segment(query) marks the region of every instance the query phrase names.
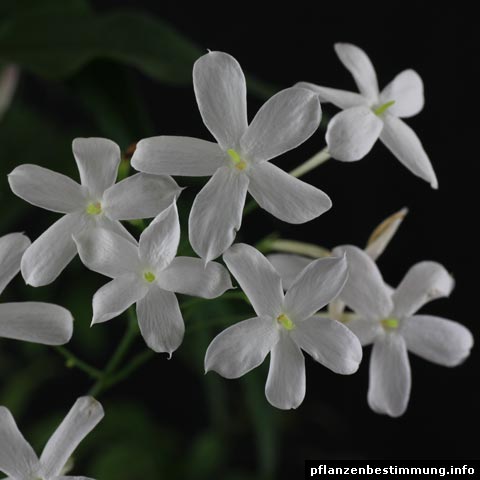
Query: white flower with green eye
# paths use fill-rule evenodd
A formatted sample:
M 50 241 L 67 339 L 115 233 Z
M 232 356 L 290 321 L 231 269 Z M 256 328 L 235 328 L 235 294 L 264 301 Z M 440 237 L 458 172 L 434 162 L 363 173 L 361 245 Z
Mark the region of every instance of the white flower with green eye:
M 270 352 L 270 366 L 265 391 L 268 401 L 274 406 L 281 409 L 297 408 L 304 400 L 306 385 L 303 350 L 324 366 L 339 374 L 353 374 L 357 369 L 362 357 L 361 345 L 355 335 L 341 323 L 334 320 L 313 316 L 316 312 L 335 298 L 343 287 L 347 278 L 347 263 L 345 257 L 320 259 L 312 263 L 300 273 L 284 295 L 281 278 L 272 265 L 257 249 L 244 244 L 234 244 L 223 256 L 226 264 L 251 302 L 257 316 L 231 326 L 218 335 L 209 345 L 205 358 L 205 371 L 213 370 L 228 379 L 240 377 L 261 364 Z
M 33 449 L 20 432 L 10 411 L 5 407 L 0 407 L 0 470 L 9 476 L 6 480 L 93 480 L 82 476 L 65 476 L 64 471 L 70 457 L 81 442 L 95 427 L 104 416 L 103 408 L 100 403 L 91 397 L 81 397 L 75 403 L 65 418 L 47 443 L 39 459 Z
M 119 221 L 153 217 L 166 208 L 180 194 L 180 189 L 172 177 L 136 174 L 115 184 L 121 157 L 119 147 L 112 141 L 101 138 L 78 138 L 73 141 L 73 153 L 80 173 L 81 185 L 66 176 L 36 165 L 22 165 L 16 168 L 10 173 L 8 178 L 11 189 L 16 195 L 34 205 L 65 215 L 48 229 L 26 250 L 21 263 L 22 274 L 27 284 L 34 286 L 42 286 L 53 282 L 76 255 L 76 248 L 71 236 L 95 227 L 112 230 L 130 241 L 136 242 Z
M 47 303 L 37 302 L 22 302 L 18 303 L 0 303 L 0 337 L 50 345 L 61 345 L 66 343 L 70 340 L 73 330 L 73 319 L 71 313 L 63 307 Z M 20 264 L 23 253 L 30 245 L 30 240 L 24 235 L 20 233 L 13 233 L 0 237 L 0 294 L 20 270 Z
M 247 119 L 246 84 L 243 72 L 237 61 L 229 55 L 221 52 L 210 52 L 196 61 L 193 71 L 193 79 L 196 98 L 201 115 L 206 126 L 215 138 L 217 143 L 186 137 L 162 136 L 140 140 L 132 160 L 132 165 L 137 169 L 146 173 L 186 176 L 213 176 L 197 196 L 193 204 L 189 220 L 189 231 L 190 243 L 197 254 L 207 261 L 218 257 L 231 245 L 241 224 L 247 190 L 262 208 L 283 221 L 296 224 L 309 221 L 327 211 L 331 206 L 330 198 L 320 190 L 293 177 L 268 161 L 300 145 L 310 137 L 318 127 L 321 119 L 321 108 L 317 97 L 311 91 L 301 88 L 289 88 L 276 94 L 263 105 L 249 125 Z
M 375 71 L 370 59 L 363 50 L 351 44 L 337 43 L 334 48 L 340 60 L 352 75 L 360 92 L 358 93 L 320 86 L 301 81 L 297 86 L 310 89 L 318 94 L 320 101 L 332 103 L 343 110 L 332 118 L 327 128 L 326 139 L 329 153 L 333 158 L 343 161 L 355 161 L 361 159 L 368 153 L 379 138 L 400 162 L 413 173 L 431 184 L 434 189 L 438 188 L 437 178 L 427 155 L 415 132 L 400 119 L 414 116 L 422 110 L 424 104 L 423 83 L 419 75 L 414 70 L 408 69 L 401 72 L 380 93 Z
M 93 229 L 74 237 L 81 260 L 88 268 L 114 279 L 97 291 L 93 299 L 93 324 L 107 321 L 119 315 L 135 302 L 140 330 L 147 345 L 156 352 L 166 352 L 170 355 L 178 348 L 183 339 L 185 327 L 175 292 L 205 298 L 216 298 L 232 287 L 229 274 L 222 265 L 212 262 L 205 265 L 201 259 L 188 257 L 175 257 L 180 239 L 180 225 L 175 202 L 157 217 L 142 233 L 138 245 L 113 232 L 103 229 Z
M 370 375 L 368 395 L 368 403 L 375 412 L 397 417 L 405 412 L 409 400 L 411 387 L 411 373 L 407 350 L 425 359 L 438 364 L 451 367 L 460 364 L 468 356 L 473 344 L 472 334 L 467 328 L 456 322 L 438 317 L 416 313 L 424 304 L 436 298 L 448 296 L 453 288 L 454 281 L 444 267 L 437 263 L 429 261 L 420 262 L 410 269 L 396 290 L 392 291 L 384 282 L 376 264 L 365 252 L 353 245 L 334 248 L 333 255 L 346 254 L 349 267 L 349 278 L 341 294 L 342 300 L 358 315 L 346 324 L 358 337 L 363 345 L 374 344 L 370 360 Z

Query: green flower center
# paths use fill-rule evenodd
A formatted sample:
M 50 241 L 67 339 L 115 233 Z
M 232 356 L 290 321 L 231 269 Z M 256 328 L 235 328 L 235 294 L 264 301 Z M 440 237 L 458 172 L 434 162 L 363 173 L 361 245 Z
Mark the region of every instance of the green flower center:
M 86 212 L 91 215 L 98 215 L 102 212 L 102 208 L 101 203 L 97 201 L 98 202 L 92 202 L 88 204 L 86 208 Z
M 284 328 L 289 331 L 295 328 L 295 324 L 292 321 L 286 314 L 283 313 L 276 318 L 277 322 Z
M 385 330 L 394 330 L 398 328 L 399 326 L 399 320 L 393 317 L 389 317 L 384 319 L 380 322 Z
M 230 157 L 235 168 L 241 171 L 245 170 L 247 166 L 247 162 L 241 158 L 241 156 L 236 151 L 232 149 L 227 149 L 227 153 Z
M 395 104 L 395 103 L 394 99 L 393 101 L 390 101 L 383 104 L 374 109 L 373 108 L 373 113 L 378 116 L 382 115 L 385 111 L 393 105 Z
M 149 283 L 152 283 L 156 278 L 155 274 L 150 271 L 145 271 L 143 277 L 144 275 L 144 279 Z

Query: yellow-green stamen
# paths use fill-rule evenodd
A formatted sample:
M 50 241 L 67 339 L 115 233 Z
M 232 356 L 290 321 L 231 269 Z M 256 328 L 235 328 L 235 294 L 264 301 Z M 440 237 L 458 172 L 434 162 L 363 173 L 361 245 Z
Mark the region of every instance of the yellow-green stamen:
M 373 113 L 378 116 L 382 114 L 396 102 L 394 101 L 389 101 L 382 105 L 374 109 L 373 108 Z
M 291 330 L 295 328 L 295 324 L 292 321 L 287 315 L 282 313 L 282 314 L 278 316 L 276 320 L 287 330 Z
M 152 283 L 156 278 L 155 274 L 149 271 L 145 271 L 147 272 L 144 272 L 144 278 L 148 283 Z
M 399 323 L 398 319 L 393 317 L 389 317 L 382 320 L 381 321 L 382 326 L 387 330 L 393 330 L 398 328 L 399 327 Z
M 235 167 L 236 168 L 241 171 L 245 169 L 247 166 L 247 164 L 236 151 L 232 149 L 227 149 L 227 153 L 230 157 Z
M 87 213 L 91 215 L 97 215 L 101 213 L 102 211 L 101 203 L 99 202 L 93 202 L 89 204 L 88 203 L 86 210 Z

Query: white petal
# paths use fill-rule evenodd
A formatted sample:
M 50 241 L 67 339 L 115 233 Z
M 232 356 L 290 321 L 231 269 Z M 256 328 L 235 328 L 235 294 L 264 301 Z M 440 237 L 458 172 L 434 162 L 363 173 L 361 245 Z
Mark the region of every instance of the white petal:
M 314 261 L 314 259 L 292 254 L 272 254 L 267 256 L 267 258 L 281 277 L 283 287 L 286 291 L 289 289 L 295 279 L 304 268 Z
M 75 256 L 77 252 L 72 236 L 78 234 L 86 227 L 87 223 L 86 214 L 80 213 L 66 214 L 45 231 L 41 236 L 37 238 L 25 252 L 21 261 L 21 271 L 26 283 L 36 287 L 46 285 L 54 281 Z
M 42 466 L 42 474 L 47 478 L 59 475 L 71 455 L 84 438 L 91 432 L 104 416 L 104 412 L 101 404 L 92 397 L 80 397 L 75 403 L 63 421 L 49 440 L 44 449 L 40 459 Z
M 220 167 L 226 165 L 228 158 L 223 150 L 215 143 L 194 138 L 175 136 L 158 136 L 141 140 L 137 145 L 136 149 L 131 161 L 132 166 L 140 171 L 152 174 L 162 174 L 184 176 L 211 176 Z
M 224 150 L 231 148 L 236 149 L 240 139 L 247 127 L 246 86 L 244 74 L 238 62 L 231 56 L 222 52 L 211 52 L 197 59 L 193 68 L 193 80 L 196 99 L 204 123 Z
M 32 448 L 24 438 L 19 430 L 11 413 L 6 407 L 0 406 L 0 470 L 11 477 L 13 480 L 27 478 L 31 474 L 35 472 L 38 467 L 38 460 Z
M 111 219 L 105 215 L 99 215 L 98 218 L 92 218 L 93 222 L 89 225 L 93 225 L 94 228 L 102 228 L 110 231 L 119 235 L 132 243 L 137 246 L 138 244 L 137 240 L 133 236 L 122 224 L 120 221 Z
M 380 103 L 383 104 L 392 101 L 396 102 L 388 109 L 389 113 L 395 116 L 404 118 L 413 116 L 417 114 L 423 109 L 424 103 L 424 91 L 423 82 L 420 76 L 413 70 L 409 69 L 403 71 L 394 78 L 383 90 L 380 95 Z
M 206 261 L 216 258 L 224 252 L 233 242 L 241 224 L 243 211 L 249 180 L 247 176 L 228 167 L 222 167 L 216 171 L 213 176 L 198 194 L 193 203 L 189 218 L 189 237 L 191 245 L 195 252 Z
M 270 404 L 280 409 L 295 409 L 302 403 L 305 396 L 306 386 L 306 381 L 304 357 L 300 349 L 287 334 L 282 334 L 278 342 L 271 351 L 269 371 L 265 388 L 266 397 Z
M 312 317 L 302 322 L 299 322 L 291 332 L 292 338 L 299 347 L 310 355 L 315 360 L 336 373 L 343 374 L 352 374 L 357 371 L 359 365 L 362 358 L 362 349 L 358 338 L 345 326 L 339 322 L 328 318 L 316 317 Z
M 161 270 L 171 263 L 176 254 L 180 238 L 180 226 L 177 208 L 174 202 L 169 207 L 159 214 L 141 234 L 139 244 L 140 258 L 150 267 Z
M 20 233 L 12 233 L 0 237 L 0 295 L 6 286 L 20 270 L 20 263 L 24 252 L 30 245 L 30 240 L 24 235 Z
M 402 415 L 405 411 L 407 407 L 410 395 L 411 383 L 411 373 L 405 341 L 402 336 L 394 334 L 388 334 L 374 342 L 370 360 L 369 386 L 368 393 L 368 402 L 371 408 L 377 413 L 386 414 L 392 417 L 397 417 Z
M 73 332 L 73 319 L 71 313 L 64 308 L 53 304 L 34 302 L 23 302 L 19 303 L 8 303 L 0 304 L 0 337 L 8 338 L 50 345 L 63 345 L 69 341 Z
M 350 329 L 358 338 L 362 346 L 368 345 L 374 342 L 378 335 L 383 335 L 384 332 L 379 321 L 377 320 L 374 321 L 361 317 L 350 319 L 343 324 Z
M 302 181 L 285 172 L 273 164 L 265 162 L 253 166 L 249 172 L 250 182 L 248 189 L 250 193 L 260 206 L 279 219 L 289 223 L 298 224 L 307 222 L 317 217 L 330 209 L 332 204 L 330 198 L 323 192 L 317 188 Z
M 300 273 L 286 293 L 285 298 L 285 308 L 287 315 L 292 315 L 293 318 L 298 321 L 309 318 L 318 311 L 339 295 L 343 288 L 348 277 L 347 262 L 343 254 L 341 257 L 331 257 L 318 259 L 311 263 Z
M 231 326 L 215 337 L 208 347 L 205 358 L 205 371 L 207 372 L 212 370 L 224 377 L 229 379 L 238 378 L 242 376 L 260 365 L 278 340 L 278 331 L 271 318 L 264 317 L 254 317 Z
M 386 112 L 383 116 L 384 127 L 380 135 L 380 139 L 400 162 L 415 175 L 429 182 L 433 189 L 438 189 L 438 182 L 434 171 L 430 161 L 420 141 L 414 131 L 400 119 Z
M 19 75 L 19 68 L 14 65 L 6 65 L 0 73 L 0 120 L 10 105 L 16 89 L 18 83 Z
M 335 115 L 330 121 L 327 128 L 326 139 L 328 150 L 332 157 L 338 160 L 350 162 L 362 159 L 371 149 L 379 137 L 383 127 L 383 123 L 378 116 L 373 113 L 368 107 L 360 106 L 347 109 Z
M 16 195 L 29 203 L 42 208 L 56 212 L 63 213 L 68 213 L 80 210 L 86 205 L 86 201 L 83 190 L 80 185 L 68 177 L 40 166 L 25 164 L 14 169 L 8 176 L 8 181 L 11 189 Z
M 88 188 L 89 192 L 93 198 L 101 196 L 106 189 L 110 187 L 115 183 L 120 162 L 121 154 L 120 149 L 116 143 L 104 138 L 77 138 L 73 140 L 72 147 L 75 158 L 79 171 L 82 185 Z
M 438 317 L 422 315 L 417 315 L 412 317 L 405 322 L 405 327 L 402 333 L 405 339 L 408 350 L 427 360 L 441 365 L 450 367 L 458 365 L 464 361 L 468 356 L 473 345 L 473 337 L 471 332 L 465 327 L 457 322 Z
M 129 273 L 140 272 L 141 266 L 137 246 L 119 235 L 103 228 L 92 228 L 74 237 L 81 260 L 89 269 L 113 278 Z
M 418 263 L 411 267 L 394 293 L 393 297 L 394 305 L 394 315 L 400 317 L 409 317 L 420 309 L 424 304 L 435 299 L 449 296 L 454 286 L 454 281 L 452 277 L 442 265 L 436 262 L 428 261 L 424 261 Z
M 254 118 L 240 142 L 242 154 L 248 159 L 258 161 L 269 160 L 297 147 L 308 139 L 318 128 L 321 118 L 321 107 L 317 96 L 307 89 L 292 87 L 279 92 L 269 99 L 260 109 Z
M 333 255 L 341 255 L 344 251 L 347 255 L 348 271 L 348 279 L 342 292 L 341 291 L 340 297 L 346 304 L 356 312 L 367 319 L 375 320 L 379 320 L 390 315 L 393 309 L 393 304 L 389 290 L 385 284 L 376 264 L 364 251 L 354 246 L 347 245 L 347 246 L 336 247 L 333 251 Z
M 176 257 L 169 266 L 160 273 L 157 279 L 157 283 L 163 290 L 205 298 L 216 298 L 232 287 L 229 273 L 223 266 L 215 262 L 204 263 L 201 259 L 189 257 Z
M 338 43 L 333 46 L 340 60 L 343 64 L 351 73 L 361 94 L 369 99 L 373 100 L 377 98 L 379 93 L 377 77 L 373 66 L 367 54 L 361 49 L 354 45 L 346 43 Z
M 146 282 L 142 282 L 139 276 L 134 274 L 130 274 L 116 278 L 105 285 L 96 292 L 93 298 L 93 317 L 92 324 L 101 323 L 116 317 L 122 313 L 133 304 L 138 301 L 146 295 L 148 291 L 148 287 Z
M 174 293 L 166 291 L 156 287 L 152 287 L 145 297 L 138 301 L 137 306 L 137 314 L 139 326 L 143 337 L 147 345 L 156 352 L 164 352 L 170 355 L 179 347 L 183 339 L 185 328 L 183 319 L 177 299 Z
M 170 176 L 164 175 L 152 175 L 140 173 L 129 177 L 111 187 L 105 192 L 102 205 L 105 212 L 112 220 L 127 220 L 149 218 L 154 217 L 172 204 L 180 194 L 181 190 L 177 184 Z
M 331 103 L 342 109 L 350 108 L 356 106 L 367 105 L 367 99 L 358 93 L 337 89 L 317 85 L 307 82 L 300 82 L 295 85 L 297 87 L 309 89 L 317 94 L 321 103 Z
M 223 256 L 225 263 L 247 296 L 256 312 L 260 316 L 268 316 L 276 318 L 281 312 L 284 300 L 283 290 L 280 277 L 268 260 L 256 249 L 249 245 L 239 243 L 232 246 Z

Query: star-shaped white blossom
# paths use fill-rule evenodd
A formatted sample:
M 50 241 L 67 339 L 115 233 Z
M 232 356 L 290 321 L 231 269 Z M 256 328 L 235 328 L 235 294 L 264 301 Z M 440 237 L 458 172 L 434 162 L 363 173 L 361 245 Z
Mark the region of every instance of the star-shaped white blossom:
M 63 307 L 47 303 L 37 302 L 22 302 L 20 303 L 6 303 L 0 304 L 0 337 L 32 342 L 49 345 L 61 345 L 66 343 L 70 340 L 73 330 L 73 319 L 71 313 Z M 0 294 L 20 270 L 20 264 L 23 253 L 30 245 L 30 240 L 24 235 L 20 233 L 13 233 L 0 237 Z
M 140 140 L 132 160 L 132 165 L 138 170 L 149 173 L 188 176 L 213 176 L 197 196 L 193 204 L 189 220 L 189 231 L 190 243 L 197 254 L 208 261 L 221 255 L 234 241 L 236 232 L 240 227 L 247 191 L 251 194 L 260 206 L 281 220 L 294 224 L 307 222 L 320 215 L 332 206 L 328 196 L 320 190 L 293 177 L 268 161 L 300 145 L 310 137 L 318 127 L 322 115 L 318 99 L 311 91 L 301 88 L 290 88 L 277 93 L 264 104 L 249 125 L 247 119 L 246 84 L 243 72 L 237 61 L 229 55 L 221 52 L 210 52 L 196 61 L 193 71 L 193 79 L 196 98 L 204 123 L 215 138 L 217 143 L 186 137 L 161 136 Z
M 410 69 L 402 71 L 380 93 L 374 67 L 365 52 L 354 45 L 343 43 L 337 43 L 334 48 L 340 60 L 353 76 L 359 90 L 360 94 L 352 92 L 320 86 L 301 81 L 297 86 L 310 89 L 319 95 L 320 101 L 332 103 L 343 110 L 332 118 L 327 128 L 326 139 L 329 152 L 333 158 L 344 161 L 355 161 L 361 159 L 368 153 L 379 138 L 400 162 L 413 173 L 431 184 L 432 188 L 438 188 L 437 178 L 427 155 L 415 132 L 400 119 L 414 116 L 422 110 L 424 104 L 423 83 L 418 73 Z
M 257 249 L 244 244 L 235 244 L 223 256 L 228 267 L 248 297 L 258 316 L 238 323 L 226 329 L 215 338 L 207 349 L 205 360 L 205 371 L 213 370 L 226 378 L 238 378 L 261 364 L 270 352 L 270 367 L 265 389 L 266 398 L 274 406 L 281 409 L 297 408 L 304 399 L 306 386 L 303 350 L 315 360 L 335 372 L 342 374 L 353 374 L 357 369 L 362 357 L 361 346 L 356 336 L 343 325 L 335 320 L 313 316 L 316 312 L 335 298 L 340 292 L 347 278 L 347 264 L 345 257 L 320 259 L 312 263 L 301 272 L 284 295 L 281 278 L 272 265 Z
M 52 283 L 76 255 L 76 248 L 71 236 L 95 227 L 102 227 L 116 232 L 130 241 L 135 241 L 119 221 L 153 217 L 166 208 L 180 194 L 180 189 L 172 177 L 136 174 L 115 184 L 120 160 L 120 149 L 113 141 L 100 138 L 78 138 L 73 141 L 73 153 L 80 173 L 81 185 L 66 176 L 36 165 L 22 165 L 14 169 L 8 177 L 11 189 L 16 195 L 34 205 L 65 215 L 42 234 L 26 251 L 22 259 L 21 270 L 26 283 L 36 287 Z
M 185 327 L 175 292 L 205 298 L 216 298 L 232 287 L 229 274 L 222 265 L 212 262 L 205 265 L 201 259 L 188 257 L 175 257 L 180 239 L 180 225 L 175 202 L 157 217 L 142 233 L 138 245 L 126 240 L 119 235 L 104 229 L 94 229 L 75 237 L 80 257 L 86 267 L 114 279 L 97 291 L 93 299 L 93 324 L 107 321 L 119 315 L 131 305 L 136 303 L 138 321 L 142 335 L 148 346 L 155 351 L 171 353 L 178 348 L 183 339 Z
M 375 412 L 389 415 L 394 417 L 402 415 L 406 410 L 410 395 L 411 383 L 411 373 L 407 350 L 425 359 L 438 364 L 451 367 L 460 364 L 468 356 L 473 343 L 472 334 L 467 328 L 456 322 L 438 317 L 416 313 L 424 304 L 436 298 L 448 296 L 453 288 L 454 281 L 444 267 L 437 263 L 429 261 L 419 262 L 411 268 L 395 291 L 385 284 L 375 262 L 362 250 L 353 246 L 342 246 L 332 252 L 337 255 L 346 253 L 349 266 L 349 278 L 341 294 L 342 299 L 358 316 L 345 324 L 358 336 L 363 346 L 373 343 L 373 348 L 370 360 L 370 375 L 368 395 L 368 403 Z
M 39 459 L 30 445 L 21 434 L 11 413 L 6 407 L 0 407 L 0 470 L 9 476 L 7 480 L 93 480 L 82 476 L 64 476 L 63 473 L 66 465 L 71 455 L 84 438 L 91 432 L 104 416 L 103 408 L 100 403 L 91 397 L 81 397 L 75 403 L 68 414 L 47 443 Z

